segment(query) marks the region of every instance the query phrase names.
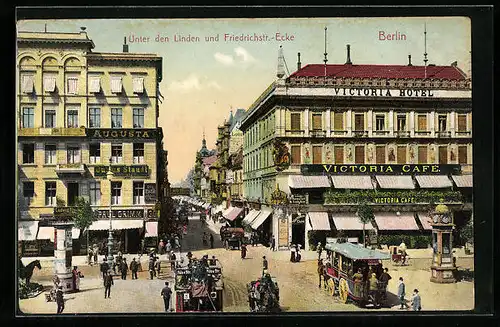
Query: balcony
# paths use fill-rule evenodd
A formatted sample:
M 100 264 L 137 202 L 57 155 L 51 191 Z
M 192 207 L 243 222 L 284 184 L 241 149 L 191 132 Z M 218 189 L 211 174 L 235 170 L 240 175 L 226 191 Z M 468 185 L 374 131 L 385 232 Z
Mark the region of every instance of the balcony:
M 429 131 L 415 131 L 415 136 L 430 136 L 431 132 Z
M 343 136 L 347 135 L 348 130 L 332 130 L 331 133 L 331 135 L 338 136 Z
M 457 137 L 471 137 L 471 131 L 456 131 L 455 133 Z
M 451 132 L 449 131 L 436 131 L 436 137 L 439 138 L 450 138 L 451 136 Z
M 406 137 L 410 137 L 410 132 L 408 131 L 396 131 L 395 133 L 396 137 L 401 138 Z
M 301 137 L 305 135 L 305 131 L 303 130 L 285 130 L 285 136 L 294 136 Z
M 326 131 L 320 130 L 311 130 L 310 132 L 310 136 L 313 137 L 326 137 Z
M 368 137 L 368 131 L 360 130 L 356 130 L 352 132 L 354 137 Z
M 81 163 L 77 163 L 73 164 L 59 164 L 57 165 L 55 170 L 57 174 L 76 174 L 83 175 L 85 172 L 85 164 Z
M 373 132 L 373 136 L 387 136 L 389 133 L 389 131 L 387 130 L 374 130 Z

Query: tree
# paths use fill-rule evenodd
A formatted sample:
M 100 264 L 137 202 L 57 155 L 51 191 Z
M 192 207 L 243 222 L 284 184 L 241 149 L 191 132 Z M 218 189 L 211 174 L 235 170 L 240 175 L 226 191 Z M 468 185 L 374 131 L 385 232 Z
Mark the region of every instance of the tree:
M 468 244 L 473 244 L 474 240 L 473 221 L 473 217 L 471 217 L 471 218 L 468 222 L 460 231 L 460 236 L 465 242 L 465 249 L 467 252 L 469 251 L 468 246 Z
M 357 211 L 357 215 L 360 221 L 363 225 L 363 239 L 364 247 L 366 247 L 365 229 L 365 225 L 372 222 L 374 218 L 372 207 L 365 203 L 362 203 L 358 205 Z
M 86 200 L 82 197 L 77 197 L 75 200 L 75 204 L 73 208 L 73 219 L 75 227 L 85 231 L 86 235 L 87 247 L 87 256 L 89 252 L 89 231 L 88 229 L 97 218 L 94 213 L 90 205 L 90 202 Z

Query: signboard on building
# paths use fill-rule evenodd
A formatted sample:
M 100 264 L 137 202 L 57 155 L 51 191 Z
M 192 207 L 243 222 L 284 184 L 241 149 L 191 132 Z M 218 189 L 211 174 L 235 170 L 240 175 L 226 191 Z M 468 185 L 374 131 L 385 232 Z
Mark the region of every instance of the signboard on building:
M 115 174 L 113 175 L 119 177 L 134 176 L 138 176 L 147 177 L 150 173 L 148 165 L 132 165 L 128 166 L 124 165 L 111 165 L 111 171 Z M 99 177 L 106 177 L 107 171 L 108 173 L 109 166 L 94 166 L 94 176 Z
M 386 164 L 309 164 L 301 165 L 301 174 L 321 174 L 344 175 L 359 175 L 382 174 L 399 175 L 422 174 L 432 175 L 433 174 L 439 175 L 446 174 L 459 174 L 461 170 L 461 166 L 457 164 Z
M 86 132 L 87 137 L 95 139 L 157 139 L 157 129 L 100 129 L 88 128 Z
M 117 210 L 112 210 L 112 217 L 113 219 L 117 218 L 119 219 L 144 218 L 144 209 L 121 209 Z M 94 214 L 97 219 L 109 219 L 109 210 L 97 210 L 93 212 L 95 213 Z
M 153 204 L 156 203 L 156 197 L 157 199 L 156 192 L 156 184 L 154 183 L 145 183 L 144 186 L 144 193 L 145 203 L 149 204 Z
M 176 187 L 172 187 L 171 190 L 171 195 L 173 196 L 177 196 L 182 195 L 189 196 L 190 194 L 190 189 L 188 188 Z
M 278 246 L 281 247 L 287 247 L 289 244 L 289 224 L 288 220 L 285 215 L 285 217 L 279 219 L 278 222 Z
M 290 204 L 301 205 L 307 205 L 307 196 L 304 194 L 291 194 L 289 198 L 289 202 Z
M 416 202 L 415 197 L 374 197 L 373 199 L 373 203 L 379 204 L 383 204 L 402 203 L 414 203 Z

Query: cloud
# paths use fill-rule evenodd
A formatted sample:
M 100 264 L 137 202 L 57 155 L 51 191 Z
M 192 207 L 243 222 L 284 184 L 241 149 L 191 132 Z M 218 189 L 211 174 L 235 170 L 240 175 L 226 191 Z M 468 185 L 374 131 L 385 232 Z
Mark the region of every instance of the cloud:
M 234 62 L 233 57 L 230 55 L 226 55 L 218 52 L 214 54 L 215 60 L 225 65 L 232 65 Z
M 184 92 L 202 90 L 202 89 L 211 88 L 219 90 L 223 88 L 215 81 L 210 81 L 205 77 L 201 79 L 196 74 L 192 74 L 183 80 L 171 82 L 168 87 L 169 90 L 174 91 Z
M 219 90 L 223 88 L 215 81 L 211 81 L 208 83 L 208 87 L 213 87 L 211 88 L 219 89 Z
M 236 54 L 236 56 L 241 58 L 242 60 L 242 62 L 250 62 L 255 61 L 255 59 L 247 50 L 242 47 L 237 47 L 239 48 L 235 48 L 234 51 Z

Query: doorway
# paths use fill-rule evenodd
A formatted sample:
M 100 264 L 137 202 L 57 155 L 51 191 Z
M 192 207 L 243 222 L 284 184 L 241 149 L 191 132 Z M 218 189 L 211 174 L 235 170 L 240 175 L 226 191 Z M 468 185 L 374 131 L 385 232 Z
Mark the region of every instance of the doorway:
M 79 195 L 79 184 L 76 182 L 68 182 L 67 185 L 67 202 L 68 206 L 72 206 L 75 204 L 76 200 L 76 199 Z
M 292 244 L 301 244 L 301 248 L 304 249 L 305 247 L 305 221 L 306 220 L 302 221 L 298 220 L 300 221 L 294 222 L 292 224 Z
M 126 235 L 125 236 L 125 253 L 130 253 L 130 254 L 134 253 L 139 253 L 141 241 L 140 232 L 139 234 L 139 229 L 129 229 L 125 231 Z

